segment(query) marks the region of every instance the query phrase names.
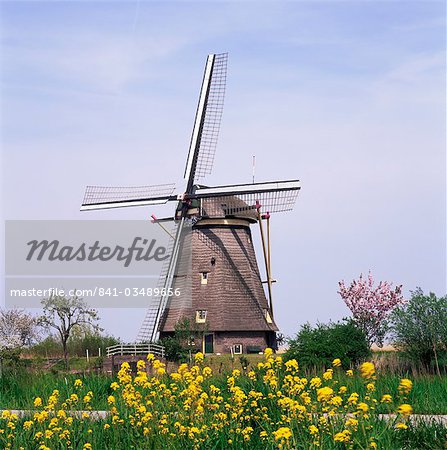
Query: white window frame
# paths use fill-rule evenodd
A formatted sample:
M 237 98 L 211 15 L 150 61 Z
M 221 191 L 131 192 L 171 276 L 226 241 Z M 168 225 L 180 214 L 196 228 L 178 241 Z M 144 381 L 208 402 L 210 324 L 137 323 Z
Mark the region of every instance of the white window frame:
M 239 344 L 233 344 L 233 352 L 236 356 L 236 354 L 239 355 L 243 354 L 243 344 L 237 343 Z M 236 351 L 236 348 L 239 347 L 239 351 Z
M 208 283 L 209 272 L 201 272 L 201 284 L 203 285 L 207 285 Z
M 206 322 L 207 314 L 207 310 L 196 310 L 196 323 L 204 323 Z M 205 317 L 202 317 L 203 316 Z

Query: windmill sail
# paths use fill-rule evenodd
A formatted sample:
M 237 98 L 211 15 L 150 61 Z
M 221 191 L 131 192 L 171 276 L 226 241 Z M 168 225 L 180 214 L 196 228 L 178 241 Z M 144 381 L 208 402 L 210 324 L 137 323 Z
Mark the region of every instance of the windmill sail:
M 186 248 L 190 243 L 188 232 L 191 227 L 183 217 L 181 220 L 174 225 L 173 236 L 171 243 L 170 252 L 171 256 L 167 263 L 162 269 L 158 285 L 161 289 L 161 293 L 152 302 L 149 307 L 144 320 L 137 337 L 137 341 L 149 341 L 154 342 L 158 340 L 159 334 L 159 324 L 163 317 L 164 311 L 173 297 L 174 301 L 191 302 L 190 287 L 190 272 L 191 262 L 186 255 L 190 255 L 190 249 Z M 172 294 L 170 288 L 174 289 L 176 287 L 180 287 L 181 295 L 178 301 Z M 180 276 L 182 279 L 181 283 L 176 282 L 175 278 Z
M 175 184 L 161 184 L 157 185 L 123 187 L 87 186 L 83 202 L 81 206 L 81 210 L 107 209 L 112 208 L 132 206 L 138 206 L 163 204 L 171 200 L 177 200 L 177 197 L 172 195 L 175 188 Z
M 211 173 L 213 165 L 223 108 L 226 84 L 227 63 L 228 53 L 222 54 L 212 54 L 208 56 L 204 74 L 194 126 L 184 175 L 186 182 L 186 192 L 190 192 L 193 186 L 196 181 Z
M 205 200 L 208 198 L 216 199 L 212 202 L 208 202 L 210 206 L 206 211 L 207 215 L 215 216 L 219 214 L 216 208 L 220 210 L 221 215 L 233 215 L 241 212 L 245 210 L 254 210 L 259 208 L 261 212 L 280 212 L 292 210 L 296 201 L 300 188 L 300 182 L 297 180 L 290 181 L 283 181 L 223 186 L 211 187 L 198 187 L 195 191 L 196 198 Z M 207 204 L 206 201 L 201 203 Z
M 182 242 L 177 239 L 180 222 L 173 222 L 169 230 L 169 232 L 172 237 L 169 242 L 167 251 L 171 256 L 169 260 L 164 261 L 157 286 L 159 295 L 153 297 L 151 302 L 148 307 L 146 315 L 140 328 L 137 337 L 138 342 L 156 341 L 158 332 L 158 325 L 163 316 L 164 311 L 169 301 L 169 296 L 163 297 L 163 290 L 172 286 L 174 280 L 170 276 L 171 266 L 175 265 L 171 257 L 175 252 L 175 247 L 177 244 L 178 248 L 177 254 L 182 255 Z M 182 294 L 188 295 L 187 287 L 185 287 Z

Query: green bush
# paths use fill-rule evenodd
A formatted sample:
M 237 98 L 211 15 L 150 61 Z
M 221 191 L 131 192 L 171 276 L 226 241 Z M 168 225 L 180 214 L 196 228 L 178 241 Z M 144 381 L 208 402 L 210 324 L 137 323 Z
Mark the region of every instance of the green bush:
M 165 347 L 165 355 L 167 360 L 173 362 L 183 362 L 187 360 L 188 354 L 188 350 L 184 348 L 184 347 L 180 341 L 176 336 L 169 336 L 162 339 L 160 343 Z
M 425 368 L 438 371 L 442 368 L 447 369 L 447 297 L 437 297 L 433 292 L 425 296 L 421 288 L 417 288 L 414 292 L 411 292 L 411 297 L 408 302 L 394 310 L 391 316 L 393 338 L 393 342 L 396 347 L 401 350 L 414 362 L 424 366 Z
M 350 321 L 325 324 L 317 324 L 314 328 L 309 324 L 303 325 L 295 338 L 289 340 L 289 347 L 285 354 L 285 359 L 296 359 L 303 368 L 327 368 L 331 366 L 334 359 L 339 358 L 345 368 L 349 367 L 369 357 L 371 353 L 364 333 L 359 329 Z
M 89 350 L 90 356 L 98 356 L 99 350 L 97 349 L 101 348 L 101 355 L 105 356 L 106 348 L 120 343 L 120 341 L 114 337 L 110 336 L 105 336 L 98 333 L 92 333 L 88 332 L 83 335 L 73 335 L 68 341 L 68 351 L 70 356 L 85 357 L 87 348 Z M 29 349 L 29 353 L 35 356 L 50 357 L 60 357 L 62 354 L 62 346 L 60 340 L 53 336 L 49 336 Z

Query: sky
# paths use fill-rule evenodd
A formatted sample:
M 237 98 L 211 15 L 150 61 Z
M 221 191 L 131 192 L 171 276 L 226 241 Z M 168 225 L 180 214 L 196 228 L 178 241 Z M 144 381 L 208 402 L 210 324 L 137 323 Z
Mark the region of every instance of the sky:
M 78 211 L 86 185 L 136 185 L 175 182 L 181 184 L 205 61 L 208 53 L 229 52 L 226 100 L 213 172 L 204 182 L 209 185 L 252 182 L 252 155 L 256 155 L 256 181 L 300 179 L 303 187 L 293 211 L 272 216 L 272 270 L 275 280 L 273 295 L 276 321 L 282 333 L 292 337 L 303 323 L 336 321 L 350 314 L 337 292 L 340 279 L 348 282 L 370 270 L 375 278 L 403 285 L 406 297 L 418 286 L 442 296 L 446 294 L 446 184 L 445 1 L 337 1 L 253 2 L 60 1 L 1 1 L 1 80 L 2 213 L 3 219 L 146 219 L 154 212 L 160 216 L 172 213 L 172 205 L 85 213 Z M 127 341 L 135 339 L 145 311 L 127 308 L 101 310 L 102 324 L 106 331 Z M 257 255 L 262 271 L 262 254 Z

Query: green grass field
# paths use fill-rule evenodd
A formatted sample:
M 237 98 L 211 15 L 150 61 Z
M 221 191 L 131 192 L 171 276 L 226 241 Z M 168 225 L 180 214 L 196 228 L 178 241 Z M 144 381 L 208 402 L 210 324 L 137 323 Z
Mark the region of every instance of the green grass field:
M 40 369 L 41 361 L 36 365 L 37 369 L 31 370 L 29 362 L 27 368 L 17 369 L 13 371 L 6 371 L 0 383 L 0 409 L 10 409 L 29 408 L 34 398 L 38 396 L 49 396 L 53 389 L 58 389 L 61 393 L 70 394 L 75 378 L 81 378 L 89 389 L 98 394 L 94 399 L 92 404 L 95 409 L 105 410 L 107 406 L 107 396 L 111 393 L 110 384 L 112 380 L 110 376 L 93 374 L 88 372 L 83 372 L 88 366 L 84 358 L 71 358 L 70 367 L 80 370 L 78 374 L 66 373 L 62 370 L 55 372 L 46 372 Z M 431 375 L 424 375 L 413 377 L 409 373 L 401 375 L 414 380 L 414 387 L 409 396 L 409 401 L 412 405 L 416 414 L 447 414 L 447 376 L 439 377 Z M 227 374 L 234 369 L 243 370 L 239 358 L 232 359 L 227 355 L 206 357 L 205 363 L 213 370 L 217 380 L 225 380 Z M 377 393 L 381 395 L 388 393 L 396 395 L 400 377 L 386 372 L 380 374 L 376 383 Z M 365 387 L 361 379 L 357 377 L 350 379 L 342 375 L 339 382 L 348 383 L 356 392 L 365 393 Z M 248 365 L 247 371 L 254 367 L 263 359 L 263 355 L 247 355 Z M 168 362 L 167 371 L 175 370 L 178 365 Z M 317 371 L 310 371 L 304 375 L 311 377 Z M 61 370 L 64 366 L 61 360 L 57 367 Z M 93 367 L 94 362 L 90 361 L 90 366 Z M 378 411 L 383 412 L 379 405 Z
M 141 367 L 136 377 L 124 369 L 114 378 L 103 375 L 56 372 L 48 373 L 28 368 L 5 371 L 0 383 L 0 410 L 19 409 L 38 411 L 33 415 L 22 419 L 11 417 L 6 412 L 0 422 L 0 448 L 27 449 L 140 449 L 242 450 L 287 449 L 383 449 L 434 450 L 447 448 L 447 427 L 433 423 L 410 424 L 401 414 L 392 422 L 379 420 L 376 413 L 396 413 L 402 403 L 411 404 L 415 414 L 447 414 L 447 377 L 420 376 L 412 379 L 413 387 L 407 392 L 399 391 L 400 377 L 379 372 L 371 378 L 356 370 L 353 376 L 348 376 L 342 368 L 334 367 L 333 373 L 305 373 L 287 365 L 278 358 L 255 355 L 248 358 L 248 367 L 245 371 L 240 364 L 247 361 L 225 357 L 211 357 L 188 367 L 153 363 L 149 375 Z M 107 410 L 109 414 L 106 419 L 94 420 L 84 417 L 69 418 L 73 410 Z M 391 403 L 382 403 L 383 394 L 391 394 Z M 311 381 L 316 374 L 320 381 Z M 358 398 L 351 401 L 353 392 Z

